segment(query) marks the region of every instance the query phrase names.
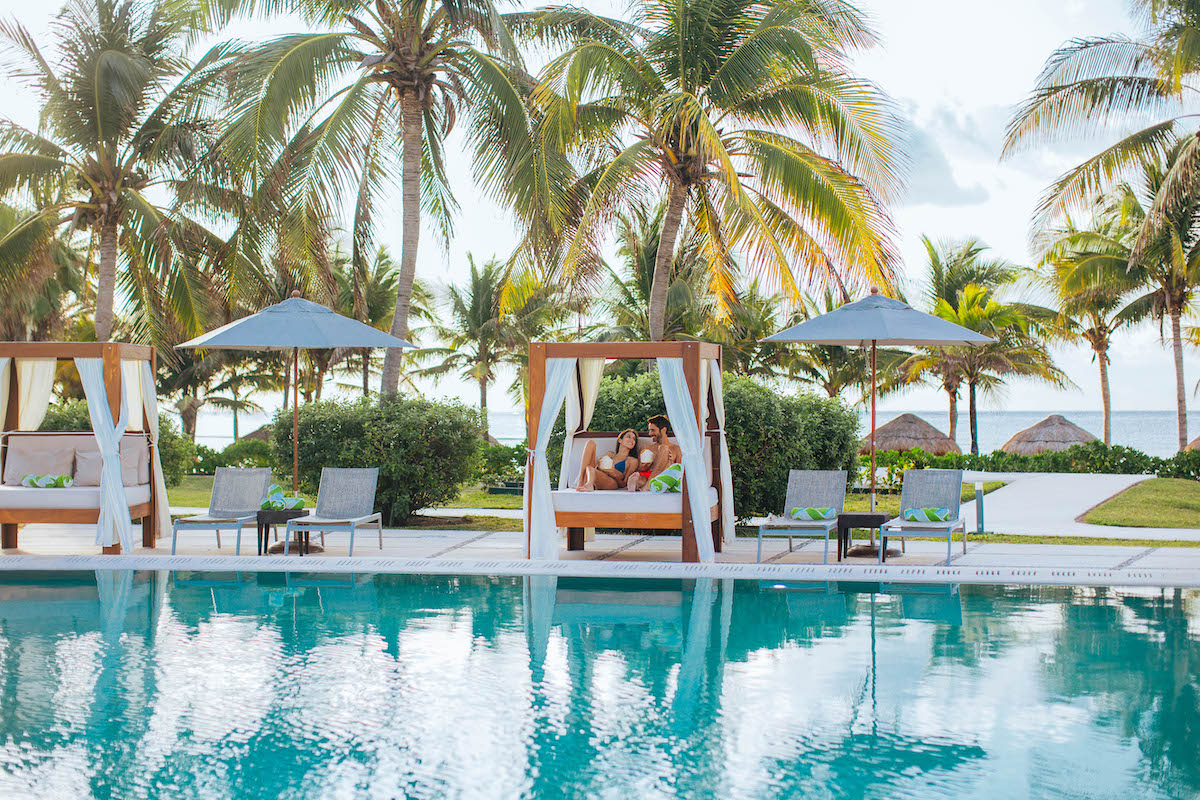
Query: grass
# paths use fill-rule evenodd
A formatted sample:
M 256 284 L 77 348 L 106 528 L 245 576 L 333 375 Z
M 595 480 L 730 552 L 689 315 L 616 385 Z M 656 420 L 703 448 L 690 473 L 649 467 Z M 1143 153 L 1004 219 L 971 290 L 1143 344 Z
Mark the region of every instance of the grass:
M 521 519 L 514 519 L 486 516 L 440 517 L 417 515 L 413 515 L 399 529 L 426 529 L 460 531 L 519 531 L 523 530 Z
M 188 507 L 207 508 L 209 504 L 214 480 L 212 476 L 194 475 L 184 476 L 180 485 L 168 488 L 168 501 L 171 506 L 180 507 Z M 286 494 L 291 494 L 290 487 L 290 479 L 275 476 L 272 481 L 284 488 Z M 306 506 L 311 508 L 315 502 L 315 498 L 302 494 L 306 501 Z
M 852 513 L 870 512 L 870 498 L 869 493 L 852 493 L 847 495 L 844 511 Z M 877 494 L 876 508 L 878 512 L 890 514 L 894 516 L 899 514 L 900 494 Z M 974 500 L 974 483 L 964 483 L 962 487 L 961 498 L 964 502 Z M 985 482 L 983 488 L 985 494 L 989 493 L 1004 486 L 1004 482 L 997 481 Z
M 1084 522 L 1100 525 L 1138 527 L 1183 528 L 1200 528 L 1200 482 L 1183 479 L 1152 478 L 1131 487 L 1084 514 Z
M 464 489 L 456 500 L 445 505 L 446 508 L 514 509 L 522 508 L 523 499 L 522 495 L 503 494 L 489 494 L 481 488 L 476 487 L 468 489 Z

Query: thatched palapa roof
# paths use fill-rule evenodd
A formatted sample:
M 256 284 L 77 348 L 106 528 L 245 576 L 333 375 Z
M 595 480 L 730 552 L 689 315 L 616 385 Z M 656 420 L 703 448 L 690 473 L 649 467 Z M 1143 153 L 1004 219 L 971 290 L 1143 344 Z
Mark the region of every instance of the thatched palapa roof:
M 912 413 L 906 413 L 877 428 L 875 438 L 877 451 L 906 450 L 918 448 L 935 455 L 957 454 L 962 452 L 955 442 L 932 425 Z M 859 453 L 870 453 L 870 442 L 868 438 L 860 448 Z
M 1065 450 L 1074 445 L 1096 440 L 1096 436 L 1069 421 L 1061 415 L 1054 414 L 1031 427 L 1016 434 L 1002 446 L 1002 450 L 1009 453 L 1021 455 L 1033 455 L 1045 452 L 1057 452 Z
M 1200 449 L 1200 435 L 1195 439 L 1194 439 L 1187 445 L 1186 450 L 1189 451 L 1193 450 Z

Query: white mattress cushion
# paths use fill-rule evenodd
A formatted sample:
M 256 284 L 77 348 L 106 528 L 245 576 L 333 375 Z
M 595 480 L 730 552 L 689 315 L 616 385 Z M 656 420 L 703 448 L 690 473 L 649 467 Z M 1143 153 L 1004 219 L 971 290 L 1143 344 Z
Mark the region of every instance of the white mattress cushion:
M 580 492 L 573 489 L 551 491 L 551 495 L 555 511 L 596 513 L 601 512 L 628 513 L 682 513 L 682 493 L 658 493 L 646 491 L 630 492 L 624 489 Z M 718 497 L 716 488 L 708 487 L 709 507 L 717 505 Z
M 99 487 L 86 487 L 76 486 L 68 488 L 52 489 L 2 486 L 0 490 L 0 508 L 27 509 L 99 509 L 100 491 Z M 129 505 L 135 505 L 148 502 L 150 498 L 150 486 L 147 484 L 124 487 Z

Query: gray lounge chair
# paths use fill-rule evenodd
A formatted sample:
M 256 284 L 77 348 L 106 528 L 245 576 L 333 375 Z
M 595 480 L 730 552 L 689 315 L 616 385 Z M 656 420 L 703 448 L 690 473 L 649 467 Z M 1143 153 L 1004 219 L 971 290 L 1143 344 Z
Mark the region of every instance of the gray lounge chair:
M 765 523 L 759 527 L 757 551 L 757 561 L 761 562 L 763 536 L 788 537 L 788 553 L 792 552 L 792 537 L 823 537 L 825 541 L 823 563 L 827 563 L 828 555 L 829 533 L 837 529 L 837 519 L 823 520 L 799 520 L 790 518 L 791 510 L 798 507 L 833 507 L 839 515 L 843 512 L 848 472 L 829 470 L 790 470 L 784 512 L 789 518 Z
M 250 468 L 218 467 L 215 472 L 208 513 L 174 520 L 172 527 L 172 556 L 176 551 L 177 538 L 181 529 L 215 530 L 218 549 L 221 546 L 220 530 L 237 529 L 235 553 L 240 555 L 240 542 L 243 525 L 256 522 L 256 516 L 271 480 L 271 470 L 267 468 Z
M 380 550 L 383 546 L 381 514 L 374 512 L 375 497 L 378 475 L 378 468 L 326 468 L 322 472 L 316 507 L 313 514 L 287 521 L 284 554 L 287 555 L 293 532 L 320 531 L 323 546 L 325 531 L 346 530 L 350 533 L 349 555 L 353 555 L 354 533 L 357 528 L 374 524 L 378 531 Z
M 881 563 L 884 556 L 887 539 L 911 536 L 927 537 L 944 535 L 947 540 L 947 566 L 951 558 L 951 544 L 953 532 L 960 529 L 963 533 L 963 552 L 966 553 L 967 539 L 964 521 L 960 513 L 963 470 L 935 469 L 908 469 L 904 471 L 900 503 L 900 515 L 884 524 L 881 529 L 882 538 L 879 556 Z M 951 512 L 947 521 L 907 521 L 903 519 L 904 510 L 912 508 L 946 508 Z

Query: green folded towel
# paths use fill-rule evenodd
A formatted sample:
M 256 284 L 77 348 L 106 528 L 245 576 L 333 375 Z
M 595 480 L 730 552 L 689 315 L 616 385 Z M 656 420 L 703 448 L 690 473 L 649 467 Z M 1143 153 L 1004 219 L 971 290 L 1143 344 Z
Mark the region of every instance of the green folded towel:
M 25 474 L 21 481 L 21 485 L 30 488 L 68 488 L 73 486 L 73 479 L 68 475 L 43 474 L 43 475 Z
M 837 509 L 830 507 L 796 507 L 791 510 L 791 516 L 793 519 L 806 520 L 831 520 L 837 518 Z
M 284 494 L 283 489 L 277 484 L 271 484 L 268 488 L 266 497 L 261 501 L 260 508 L 266 510 L 296 510 L 305 508 L 305 502 L 303 498 L 298 496 L 288 497 Z
M 902 517 L 905 521 L 922 522 L 945 521 L 950 519 L 951 511 L 947 508 L 911 508 L 903 510 Z
M 659 493 L 678 493 L 682 491 L 683 469 L 682 464 L 672 464 L 661 473 L 651 479 L 649 485 L 651 491 Z

